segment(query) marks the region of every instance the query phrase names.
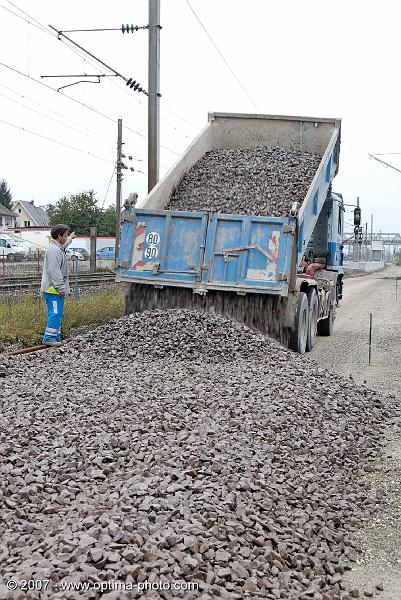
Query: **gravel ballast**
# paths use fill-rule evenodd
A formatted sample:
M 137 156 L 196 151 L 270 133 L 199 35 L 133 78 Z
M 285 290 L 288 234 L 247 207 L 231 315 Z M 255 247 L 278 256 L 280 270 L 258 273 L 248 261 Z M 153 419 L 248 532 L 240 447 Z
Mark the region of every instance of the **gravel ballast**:
M 260 146 L 252 148 L 219 149 L 207 152 L 186 174 L 174 192 L 166 208 L 167 210 L 216 211 L 221 213 L 281 217 L 288 216 L 294 202 L 302 203 L 320 163 L 321 157 L 309 153 L 293 151 L 285 148 L 277 147 Z
M 306 358 L 288 351 L 274 341 L 222 316 L 179 310 L 155 311 L 128 316 L 103 326 L 59 348 L 36 354 L 5 359 L 6 375 L 0 381 L 1 422 L 0 427 L 0 548 L 2 580 L 51 579 L 48 591 L 28 593 L 30 598 L 98 598 L 99 592 L 58 592 L 60 582 L 122 580 L 128 582 L 170 580 L 198 582 L 199 591 L 108 594 L 104 598 L 240 598 L 333 600 L 340 598 L 344 556 L 355 562 L 358 550 L 351 533 L 369 514 L 370 508 L 361 475 L 372 471 L 380 447 L 381 431 L 393 412 L 373 391 L 320 368 Z

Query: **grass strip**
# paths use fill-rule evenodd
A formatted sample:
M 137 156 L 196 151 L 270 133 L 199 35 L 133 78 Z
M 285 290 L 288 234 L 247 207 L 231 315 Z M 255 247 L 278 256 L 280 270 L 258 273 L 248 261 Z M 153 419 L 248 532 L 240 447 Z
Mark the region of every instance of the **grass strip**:
M 46 323 L 46 306 L 44 300 L 32 294 L 33 295 L 25 295 L 19 299 L 10 301 L 0 297 L 0 350 L 4 349 L 8 344 L 19 343 L 26 347 L 40 343 Z M 66 298 L 65 308 L 62 325 L 63 338 L 68 338 L 74 328 L 90 325 L 103 323 L 113 319 L 120 318 L 124 313 L 124 290 L 116 289 L 91 295 L 86 295 L 74 301 L 71 297 Z

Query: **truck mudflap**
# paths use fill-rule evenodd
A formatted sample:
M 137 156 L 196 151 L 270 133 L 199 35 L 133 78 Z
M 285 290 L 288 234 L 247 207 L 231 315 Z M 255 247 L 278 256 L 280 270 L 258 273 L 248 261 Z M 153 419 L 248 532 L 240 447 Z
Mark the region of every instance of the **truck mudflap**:
M 210 290 L 220 290 L 235 291 L 240 294 L 249 293 L 266 293 L 287 296 L 289 282 L 296 221 L 293 217 L 278 218 L 212 213 L 144 210 L 125 210 L 122 220 L 122 236 L 116 276 L 117 281 L 135 282 L 163 286 L 189 287 L 199 294 L 205 294 Z

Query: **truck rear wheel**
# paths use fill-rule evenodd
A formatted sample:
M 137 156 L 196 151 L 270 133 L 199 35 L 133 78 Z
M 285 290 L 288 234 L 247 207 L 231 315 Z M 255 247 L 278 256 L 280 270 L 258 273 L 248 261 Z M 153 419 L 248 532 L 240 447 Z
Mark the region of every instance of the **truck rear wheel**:
M 329 315 L 325 319 L 321 319 L 317 324 L 317 331 L 319 335 L 326 336 L 331 336 L 333 331 L 334 319 L 334 307 L 332 307 L 329 311 Z
M 305 353 L 308 335 L 309 323 L 309 312 L 308 299 L 306 293 L 299 291 L 297 307 L 294 323 L 291 334 L 290 344 L 290 348 L 301 354 Z
M 308 291 L 308 301 L 309 315 L 308 332 L 306 346 L 306 350 L 307 352 L 311 351 L 316 342 L 318 318 L 318 299 L 316 291 L 312 286 Z

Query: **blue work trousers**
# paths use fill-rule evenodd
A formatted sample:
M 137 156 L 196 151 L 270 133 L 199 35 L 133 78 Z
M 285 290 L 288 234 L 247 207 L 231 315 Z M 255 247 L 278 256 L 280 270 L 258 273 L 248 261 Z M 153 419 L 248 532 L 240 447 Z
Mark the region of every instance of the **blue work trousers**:
M 64 308 L 65 297 L 55 294 L 44 292 L 44 298 L 46 302 L 47 310 L 47 324 L 43 338 L 43 342 L 61 341 L 61 325 Z

